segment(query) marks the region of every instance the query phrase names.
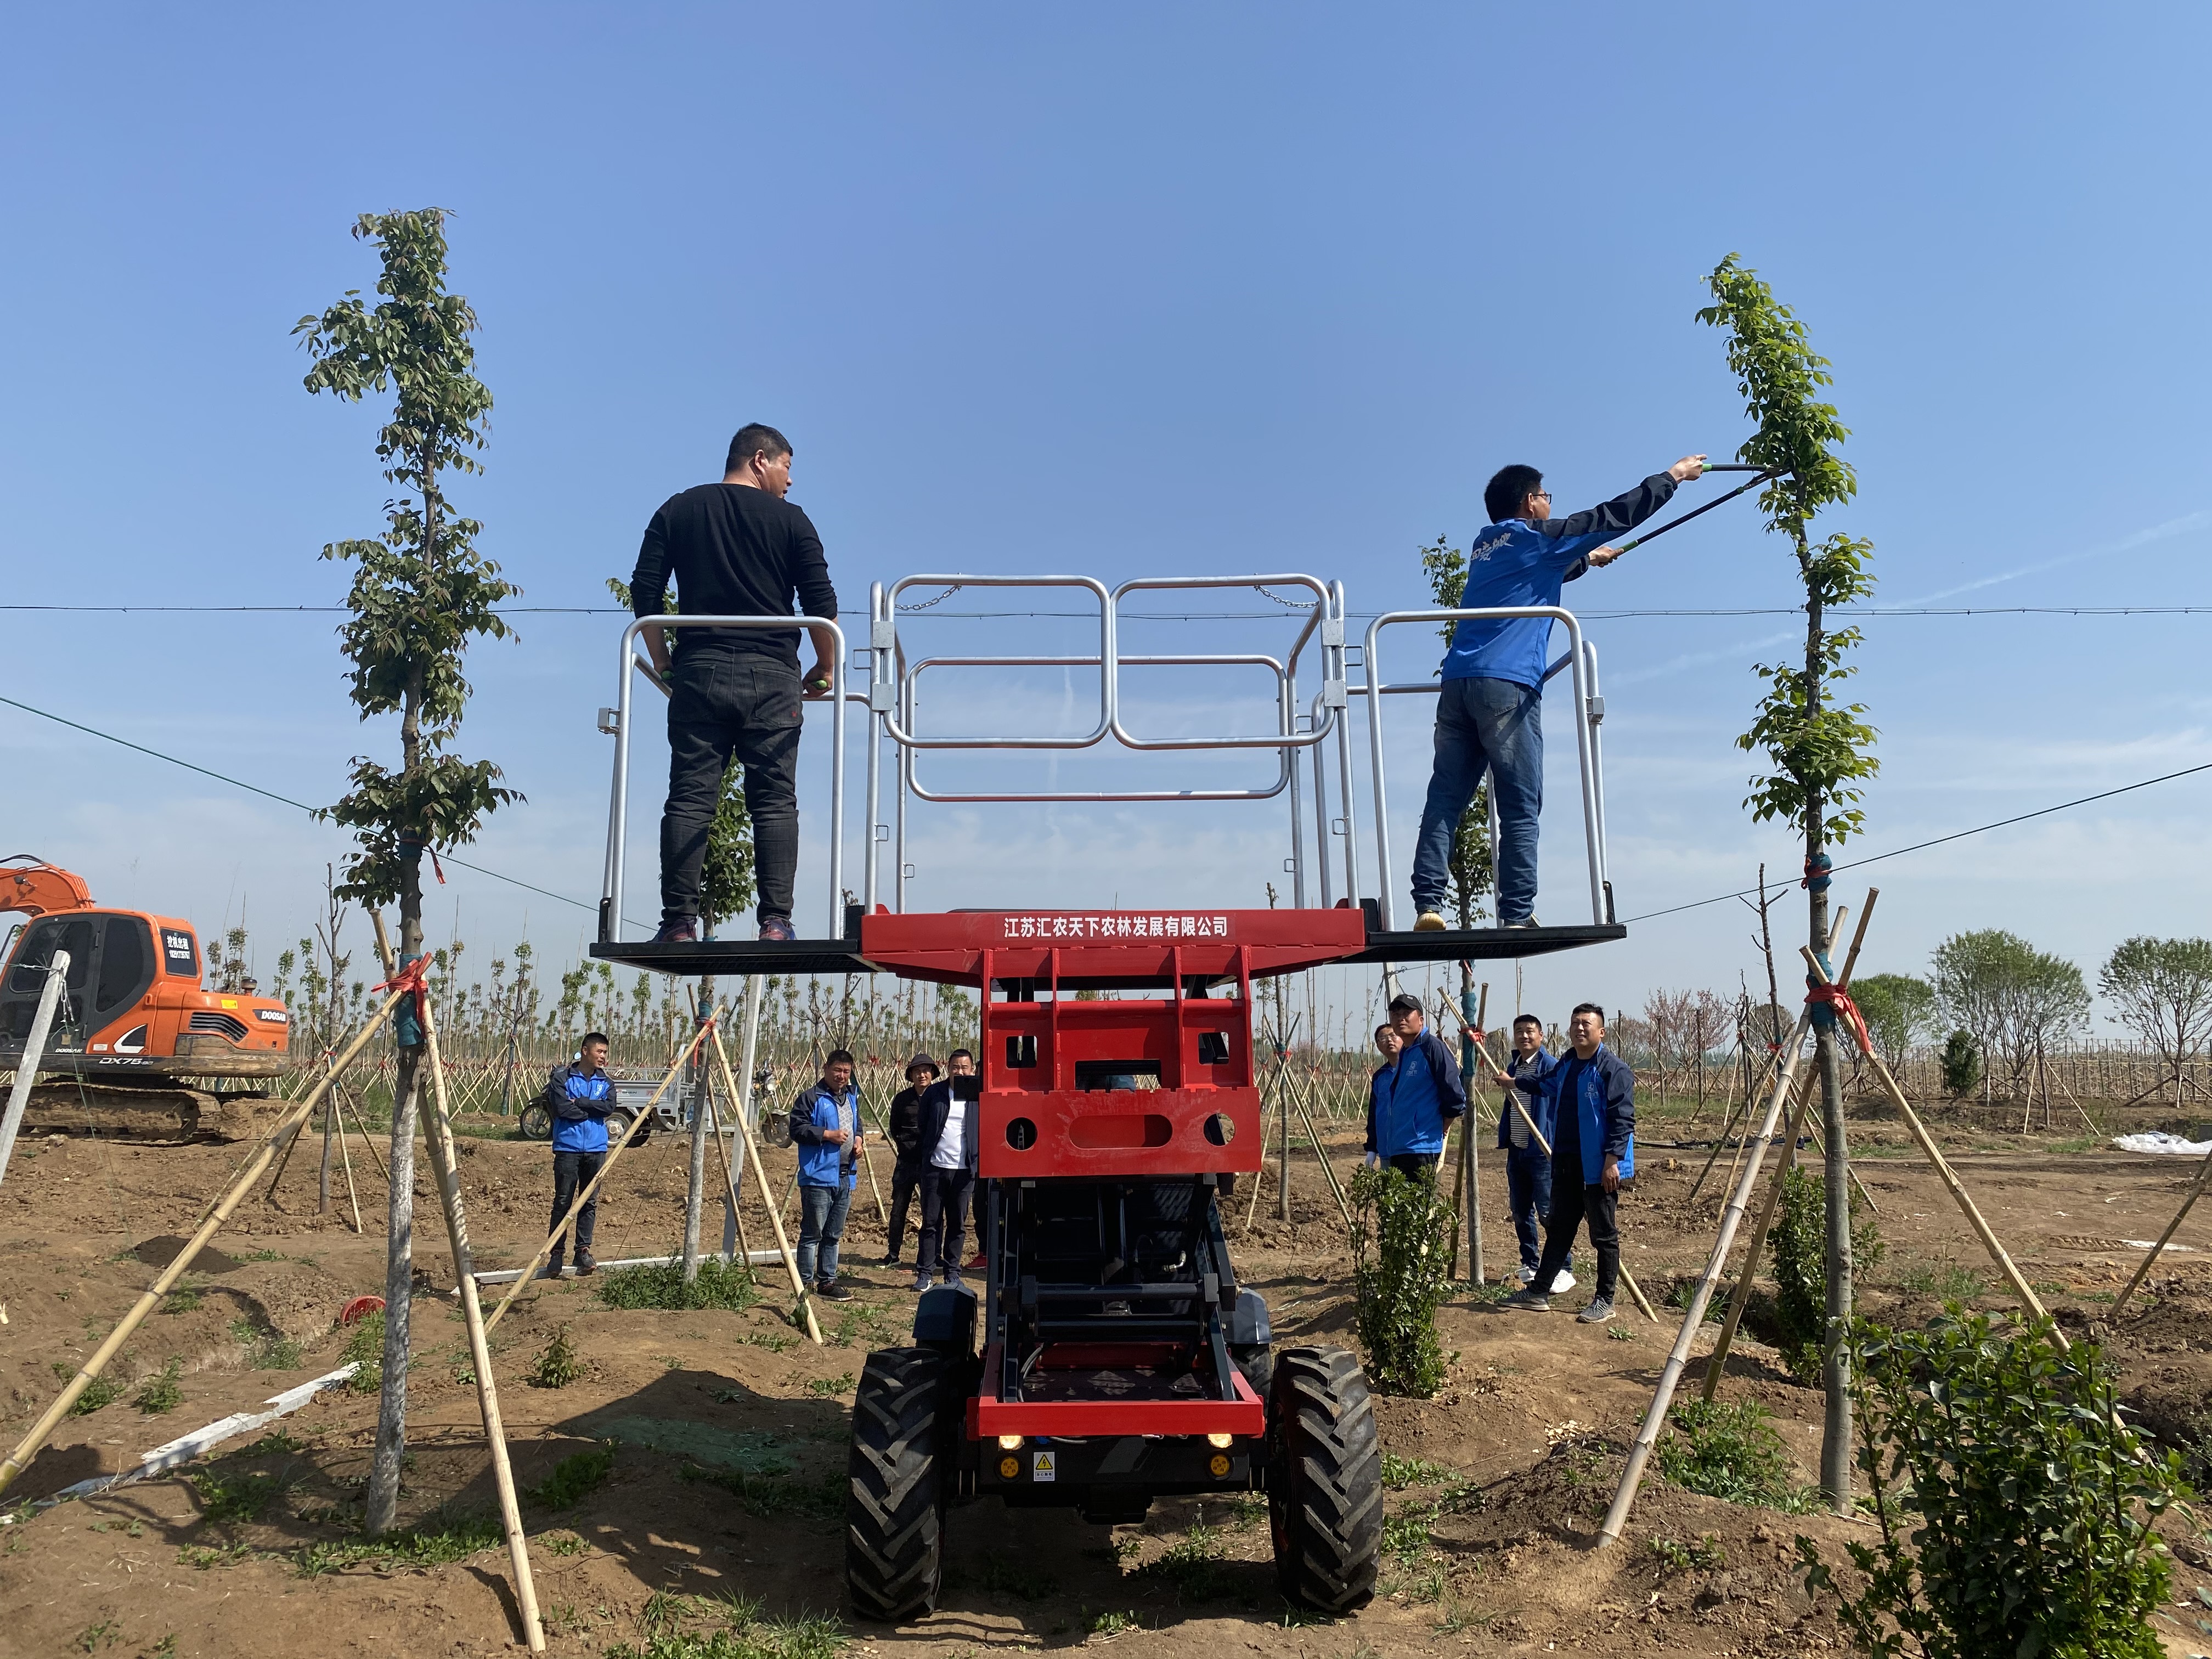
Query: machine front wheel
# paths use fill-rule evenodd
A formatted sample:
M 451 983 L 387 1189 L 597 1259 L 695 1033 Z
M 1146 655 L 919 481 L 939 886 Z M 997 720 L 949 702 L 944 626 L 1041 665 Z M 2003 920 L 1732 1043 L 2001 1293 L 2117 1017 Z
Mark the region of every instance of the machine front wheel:
M 1352 1354 L 1334 1348 L 1302 1347 L 1281 1350 L 1276 1356 L 1267 1408 L 1268 1495 L 1273 1545 L 1280 1589 L 1292 1601 L 1332 1614 L 1348 1613 L 1371 1600 L 1376 1579 L 1384 1508 L 1378 1437 L 1370 1397 L 1358 1364 Z
M 925 1348 L 883 1350 L 869 1355 L 856 1393 L 848 1467 L 846 1543 L 847 1585 L 855 1611 L 865 1618 L 894 1623 L 935 1609 L 942 1577 L 945 1509 L 950 1492 L 949 1449 L 942 1422 L 954 1368 L 945 1355 Z

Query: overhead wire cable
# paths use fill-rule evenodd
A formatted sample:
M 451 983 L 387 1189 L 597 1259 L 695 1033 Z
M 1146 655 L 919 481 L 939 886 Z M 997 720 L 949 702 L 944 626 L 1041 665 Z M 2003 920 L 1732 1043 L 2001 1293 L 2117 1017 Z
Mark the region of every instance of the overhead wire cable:
M 2212 769 L 2210 762 L 2120 787 L 1854 860 L 1832 865 L 1831 875 L 1934 847 Z M 1785 878 L 1781 881 L 1720 895 L 1626 918 L 1622 925 L 1648 921 L 1739 898 L 1753 897 L 1765 892 L 1784 891 L 1800 883 Z
M 2212 614 L 2212 605 L 2080 605 L 2042 606 L 1829 607 L 1826 615 L 1873 617 L 1926 617 L 2019 615 L 2082 617 L 2181 616 Z M 310 615 L 348 613 L 346 605 L 80 605 L 0 603 L 0 612 L 60 614 Z M 1580 611 L 1575 614 L 1586 621 L 1802 616 L 1803 605 L 1758 607 L 1644 608 Z M 1097 611 L 1027 609 L 937 611 L 939 619 L 1003 620 L 1048 619 L 1097 621 Z M 1124 611 L 1119 613 L 1124 621 L 1203 622 L 1279 620 L 1279 612 L 1233 611 L 1182 612 Z M 498 607 L 498 616 L 629 616 L 632 613 L 615 607 L 586 606 Z M 1385 612 L 1346 611 L 1347 619 L 1370 621 Z M 908 605 L 897 614 L 908 616 L 926 607 Z M 1310 608 L 1278 600 L 1293 611 Z
M 325 811 L 164 752 L 85 725 L 7 696 L 0 696 L 1 703 L 191 771 L 319 817 Z M 447 854 L 441 854 L 444 861 L 594 914 L 598 907 Z

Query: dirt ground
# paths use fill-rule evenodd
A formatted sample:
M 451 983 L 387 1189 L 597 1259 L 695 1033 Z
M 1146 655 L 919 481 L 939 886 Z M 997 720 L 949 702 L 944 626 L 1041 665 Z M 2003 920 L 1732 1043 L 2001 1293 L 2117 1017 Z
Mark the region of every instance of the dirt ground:
M 605 1306 L 590 1280 L 532 1287 L 494 1337 L 518 1480 L 538 1486 L 562 1459 L 616 1442 L 612 1476 L 568 1509 L 525 1506 L 553 1652 L 599 1654 L 682 1625 L 703 1595 L 757 1598 L 760 1619 L 842 1618 L 848 1656 L 1127 1644 L 1151 1655 L 1589 1654 L 1796 1655 L 1841 1650 L 1833 1620 L 1804 1592 L 1791 1540 L 1804 1533 L 1834 1562 L 1858 1522 L 1730 1504 L 1650 1480 L 1620 1547 L 1595 1553 L 1589 1541 L 1675 1329 L 1625 1311 L 1610 1328 L 1504 1310 L 1462 1292 L 1439 1316 L 1455 1362 L 1437 1399 L 1377 1401 L 1396 1486 L 1382 1595 L 1358 1615 L 1334 1622 L 1290 1611 L 1275 1589 L 1261 1504 L 1163 1501 L 1143 1525 L 1102 1528 L 1061 1512 L 956 1508 L 942 1609 L 899 1631 L 854 1621 L 842 1607 L 840 1504 L 852 1385 L 869 1347 L 898 1345 L 911 1321 L 908 1273 L 879 1267 L 884 1234 L 864 1188 L 845 1253 L 856 1302 L 829 1312 L 830 1343 L 814 1349 L 764 1300 L 747 1311 L 631 1312 Z M 428 1567 L 354 1556 L 375 1401 L 331 1390 L 269 1434 L 171 1475 L 30 1513 L 0 1531 L 0 1655 L 231 1656 L 472 1654 L 519 1648 L 504 1553 L 496 1542 Z M 119 1362 L 131 1383 L 113 1403 L 71 1419 L 9 1495 L 10 1504 L 52 1493 L 340 1364 L 339 1308 L 381 1287 L 383 1187 L 360 1168 L 367 1235 L 313 1211 L 313 1175 L 300 1160 L 275 1207 L 252 1198 L 191 1281 L 198 1293 L 149 1319 Z M 2195 1441 L 2212 1397 L 2212 1205 L 2182 1228 L 2178 1251 L 2114 1332 L 2100 1322 L 2114 1293 L 2196 1173 L 2190 1161 L 2033 1147 L 1975 1153 L 1963 1137 L 1958 1166 L 1992 1222 L 2072 1331 L 2103 1337 L 2147 1425 L 2177 1443 Z M 0 1429 L 12 1441 L 137 1296 L 245 1149 L 50 1137 L 23 1144 L 0 1200 Z M 1866 1312 L 1911 1320 L 1962 1291 L 2004 1306 L 1962 1217 L 1892 1127 L 1867 1125 L 1855 1140 L 1888 1250 L 1863 1288 Z M 433 1537 L 495 1510 L 459 1315 L 447 1298 L 418 1301 L 404 1519 Z M 1243 1273 L 1274 1309 L 1278 1342 L 1353 1345 L 1345 1235 L 1311 1160 L 1294 1168 L 1294 1221 L 1276 1222 L 1272 1179 L 1248 1232 L 1241 1194 L 1230 1227 Z M 1703 1154 L 1650 1146 L 1622 1212 L 1626 1264 L 1656 1301 L 1702 1265 L 1718 1212 L 1717 1180 L 1687 1200 Z M 481 1267 L 520 1263 L 542 1231 L 550 1163 L 544 1146 L 481 1139 L 465 1142 L 465 1187 Z M 680 1232 L 684 1152 L 665 1135 L 618 1168 L 599 1223 L 602 1258 L 665 1252 Z M 1765 1403 L 1808 1481 L 1817 1464 L 1820 1397 L 1791 1381 L 1770 1348 L 1746 1340 L 1729 1360 L 1723 1396 Z M 533 1358 L 567 1327 L 582 1375 L 557 1390 L 526 1382 Z M 428 1182 L 418 1201 L 418 1261 L 440 1289 L 453 1282 Z M 1486 1156 L 1491 1276 L 1512 1265 L 1501 1175 Z M 183 1400 L 158 1416 L 135 1408 L 132 1391 L 175 1357 Z M 2212 1629 L 2179 1606 L 2160 1625 L 2174 1654 L 2212 1650 Z M 2212 1596 L 2212 1559 L 2185 1541 L 2176 1592 Z M 838 1638 L 818 1627 L 791 1653 L 834 1652 Z

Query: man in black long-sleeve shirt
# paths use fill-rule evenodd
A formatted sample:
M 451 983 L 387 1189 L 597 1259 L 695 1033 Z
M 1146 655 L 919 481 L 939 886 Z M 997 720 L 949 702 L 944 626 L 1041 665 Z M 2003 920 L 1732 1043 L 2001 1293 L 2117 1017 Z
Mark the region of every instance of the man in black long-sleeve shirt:
M 761 939 L 789 940 L 798 842 L 795 775 L 804 699 L 828 696 L 836 640 L 826 629 L 809 629 L 816 660 L 800 680 L 795 626 L 790 629 L 684 629 L 673 659 L 663 629 L 641 631 L 654 666 L 670 684 L 671 781 L 660 838 L 663 915 L 657 941 L 689 941 L 698 938 L 701 878 L 709 830 L 732 759 L 739 763 L 754 842 Z M 772 427 L 750 423 L 732 438 L 721 483 L 688 489 L 663 504 L 647 528 L 631 584 L 634 615 L 665 615 L 667 580 L 675 577 L 685 612 L 700 615 L 802 615 L 835 620 L 838 609 L 819 538 L 805 512 L 785 499 L 791 483 L 792 445 Z

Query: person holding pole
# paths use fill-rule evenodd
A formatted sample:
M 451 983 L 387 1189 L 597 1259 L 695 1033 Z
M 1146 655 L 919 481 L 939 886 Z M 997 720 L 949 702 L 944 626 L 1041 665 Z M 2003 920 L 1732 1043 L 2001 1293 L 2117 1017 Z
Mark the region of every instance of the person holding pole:
M 1555 1099 L 1540 1091 L 1529 1097 L 1527 1115 L 1506 1101 L 1499 1116 L 1497 1146 L 1505 1152 L 1509 1209 L 1516 1236 L 1520 1261 L 1517 1275 L 1523 1285 L 1535 1283 L 1541 1250 L 1539 1226 L 1548 1218 L 1552 1205 L 1553 1158 L 1544 1147 L 1555 1136 Z M 1524 1078 L 1540 1082 L 1559 1063 L 1544 1047 L 1542 1021 L 1524 1012 L 1511 1023 L 1512 1047 L 1505 1071 L 1517 1081 Z M 1547 1286 L 1547 1293 L 1559 1293 L 1575 1287 L 1571 1249 L 1556 1278 Z
M 1427 1026 L 1419 999 L 1402 992 L 1389 1004 L 1389 1025 L 1399 1048 L 1390 1064 L 1377 1071 L 1370 1091 L 1366 1150 L 1371 1166 L 1385 1162 L 1411 1179 L 1433 1180 L 1449 1123 L 1464 1113 L 1467 1103 L 1457 1064 L 1448 1047 Z
M 799 1093 L 788 1115 L 792 1142 L 799 1148 L 799 1188 L 802 1208 L 800 1237 L 795 1253 L 800 1280 L 827 1301 L 851 1300 L 852 1293 L 837 1282 L 838 1251 L 857 1179 L 858 1147 L 866 1133 L 860 1122 L 859 1095 L 853 1084 L 857 1061 L 848 1050 L 838 1048 L 828 1054 L 819 1082 Z
M 592 1030 L 584 1036 L 576 1062 L 553 1069 L 541 1098 L 552 1115 L 555 1192 L 549 1233 L 558 1234 L 580 1191 L 589 1188 L 602 1169 L 610 1146 L 606 1118 L 616 1103 L 613 1084 L 604 1070 L 610 1042 L 604 1034 Z M 574 1229 L 574 1262 L 579 1277 L 592 1274 L 598 1265 L 591 1249 L 599 1200 L 595 1192 L 582 1206 Z M 563 1274 L 563 1248 L 557 1243 L 541 1272 L 544 1278 L 558 1280 Z
M 927 1161 L 923 1152 L 921 1113 L 922 1095 L 941 1073 L 933 1059 L 925 1053 L 914 1055 L 905 1071 L 908 1085 L 893 1097 L 888 1112 L 888 1133 L 896 1152 L 887 1230 L 887 1249 L 881 1266 L 897 1267 L 910 1210 Z
M 1442 666 L 1432 774 L 1423 810 L 1412 874 L 1417 931 L 1442 931 L 1450 885 L 1449 857 L 1454 834 L 1486 771 L 1491 775 L 1501 842 L 1497 852 L 1497 915 L 1503 928 L 1533 927 L 1542 779 L 1541 696 L 1552 622 L 1540 617 L 1460 620 Z M 1563 584 L 1619 556 L 1607 539 L 1644 523 L 1670 500 L 1678 483 L 1701 477 L 1706 458 L 1691 454 L 1603 505 L 1555 520 L 1540 471 L 1523 465 L 1507 465 L 1492 477 L 1484 494 L 1491 521 L 1474 539 L 1459 608 L 1558 606 Z
M 1522 1310 L 1549 1311 L 1548 1288 L 1565 1264 L 1577 1231 L 1587 1218 L 1598 1273 L 1593 1300 L 1577 1316 L 1581 1323 L 1610 1321 L 1621 1272 L 1616 1196 L 1624 1180 L 1633 1177 L 1634 1076 L 1629 1066 L 1604 1045 L 1604 1014 L 1599 1005 L 1586 1003 L 1576 1006 L 1569 1027 L 1572 1052 L 1540 1077 L 1497 1071 L 1493 1081 L 1523 1096 L 1540 1097 L 1556 1130 L 1552 1140 L 1553 1184 L 1544 1247 L 1533 1282 L 1501 1305 Z

